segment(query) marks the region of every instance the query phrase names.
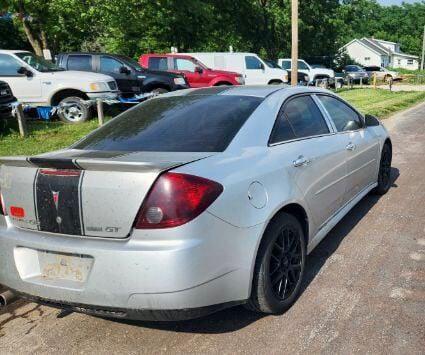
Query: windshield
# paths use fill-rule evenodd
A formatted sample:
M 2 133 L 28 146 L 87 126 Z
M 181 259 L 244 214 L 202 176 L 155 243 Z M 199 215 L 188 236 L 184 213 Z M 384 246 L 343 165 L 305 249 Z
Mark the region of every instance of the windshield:
M 273 68 L 283 69 L 278 65 L 278 64 L 273 61 L 269 60 L 264 60 L 264 61 L 268 67 Z
M 41 57 L 37 56 L 32 53 L 28 52 L 17 52 L 19 53 L 15 53 L 15 55 L 24 61 L 29 65 L 36 70 L 40 72 L 47 72 L 62 71 L 65 69 L 61 68 L 60 68 L 56 65 L 48 61 Z
M 364 71 L 361 67 L 352 65 L 351 66 L 347 66 L 346 69 L 346 71 L 353 72 L 362 72 Z
M 74 146 L 77 149 L 116 151 L 145 151 L 168 152 L 221 152 L 225 150 L 244 123 L 263 99 L 258 97 L 225 95 L 209 95 L 190 94 L 183 96 L 163 97 L 149 100 L 122 114 Z

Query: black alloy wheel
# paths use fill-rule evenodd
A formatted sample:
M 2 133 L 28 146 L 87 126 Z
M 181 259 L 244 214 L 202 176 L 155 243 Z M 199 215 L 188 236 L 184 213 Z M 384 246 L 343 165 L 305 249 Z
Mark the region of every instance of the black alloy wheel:
M 246 306 L 251 310 L 263 313 L 274 314 L 280 314 L 287 310 L 296 300 L 300 290 L 304 272 L 306 255 L 306 248 L 304 232 L 300 222 L 295 216 L 283 212 L 274 217 L 267 228 L 260 245 L 257 255 L 254 271 L 251 295 Z

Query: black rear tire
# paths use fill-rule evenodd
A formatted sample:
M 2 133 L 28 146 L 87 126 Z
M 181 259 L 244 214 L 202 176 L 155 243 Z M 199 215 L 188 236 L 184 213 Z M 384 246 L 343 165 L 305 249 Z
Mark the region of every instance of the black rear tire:
M 280 314 L 287 310 L 296 300 L 299 294 L 300 288 L 304 273 L 306 254 L 306 247 L 303 229 L 299 221 L 292 215 L 285 213 L 280 213 L 271 222 L 266 231 L 258 251 L 254 272 L 251 296 L 246 306 L 249 309 L 258 312 L 270 314 Z
M 156 94 L 160 95 L 159 94 L 167 93 L 170 91 L 164 88 L 156 88 L 154 89 L 153 89 L 149 92 Z
M 381 195 L 385 194 L 389 190 L 391 186 L 391 169 L 392 155 L 392 151 L 391 147 L 389 143 L 385 143 L 383 147 L 381 155 L 379 172 L 378 177 L 378 184 L 373 191 L 374 194 Z

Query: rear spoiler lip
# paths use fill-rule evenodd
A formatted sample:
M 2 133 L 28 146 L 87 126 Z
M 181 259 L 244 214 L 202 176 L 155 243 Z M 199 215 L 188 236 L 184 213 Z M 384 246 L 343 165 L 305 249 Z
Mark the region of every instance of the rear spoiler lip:
M 204 158 L 192 159 L 188 161 L 154 162 L 120 161 L 119 160 L 103 159 L 71 158 L 57 158 L 13 156 L 11 157 L 0 157 L 0 165 L 20 167 L 29 167 L 42 168 L 61 169 L 84 170 L 107 171 L 140 172 L 148 172 L 169 170 Z

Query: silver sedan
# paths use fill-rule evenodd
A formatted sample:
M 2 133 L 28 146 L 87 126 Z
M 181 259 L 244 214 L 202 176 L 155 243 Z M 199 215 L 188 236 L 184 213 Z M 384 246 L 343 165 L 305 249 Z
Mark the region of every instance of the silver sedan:
M 153 98 L 118 116 L 68 149 L 32 157 L 2 157 L 0 174 L 2 206 L 0 216 L 0 282 L 21 295 L 37 302 L 96 315 L 147 320 L 171 320 L 198 317 L 232 305 L 244 304 L 254 311 L 275 314 L 283 313 L 297 298 L 303 278 L 307 256 L 345 214 L 369 192 L 384 194 L 390 187 L 392 144 L 386 130 L 375 117 L 361 114 L 344 100 L 327 90 L 285 86 L 245 87 L 241 86 L 179 91 Z

